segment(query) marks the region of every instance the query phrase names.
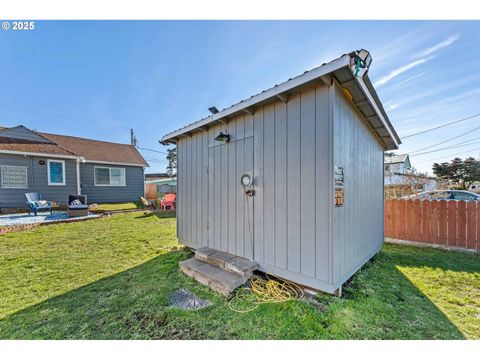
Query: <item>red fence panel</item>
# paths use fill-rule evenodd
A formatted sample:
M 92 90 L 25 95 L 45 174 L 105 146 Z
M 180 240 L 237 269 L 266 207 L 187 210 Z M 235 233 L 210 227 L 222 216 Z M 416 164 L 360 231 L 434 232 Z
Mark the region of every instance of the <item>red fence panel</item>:
M 447 207 L 448 202 L 444 200 L 441 200 L 437 202 L 438 208 L 438 236 L 437 243 L 440 244 L 447 244 L 448 242 L 448 211 Z
M 457 247 L 480 251 L 480 204 L 472 201 L 450 201 L 440 200 L 432 201 L 389 199 L 385 201 L 385 213 L 384 224 L 386 237 L 442 245 L 450 247 Z
M 457 245 L 457 205 L 456 201 L 447 201 L 447 211 L 448 217 L 447 221 L 448 225 L 447 227 L 448 235 L 448 239 L 446 244 L 447 246 L 456 247 Z
M 467 224 L 466 233 L 466 248 L 471 249 L 476 249 L 477 235 L 477 226 L 476 211 L 477 203 L 471 201 L 467 203 L 466 211 L 467 209 L 466 220 L 466 226 Z

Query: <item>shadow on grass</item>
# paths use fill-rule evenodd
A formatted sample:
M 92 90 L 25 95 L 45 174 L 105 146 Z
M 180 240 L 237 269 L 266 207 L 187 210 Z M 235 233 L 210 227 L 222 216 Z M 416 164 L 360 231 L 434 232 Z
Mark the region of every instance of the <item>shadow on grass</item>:
M 160 210 L 153 211 L 149 210 L 151 211 L 145 211 L 141 216 L 135 217 L 138 219 L 152 218 L 155 217 L 160 219 L 171 218 L 175 218 L 176 216 L 176 212 L 174 211 L 158 211 Z
M 240 314 L 229 311 L 227 301 L 179 272 L 177 263 L 190 255 L 186 249 L 166 253 L 138 266 L 53 298 L 8 316 L 0 322 L 0 338 L 5 339 L 235 339 L 388 339 L 392 338 L 405 339 L 461 339 L 463 335 L 434 304 L 397 270 L 395 260 L 382 253 L 358 272 L 345 289 L 345 297 L 341 299 L 326 295 L 319 296 L 322 307 L 306 301 L 295 301 L 279 304 L 264 304 L 251 313 Z M 203 298 L 209 299 L 214 305 L 198 311 L 182 311 L 169 307 L 169 295 L 181 286 L 187 288 Z

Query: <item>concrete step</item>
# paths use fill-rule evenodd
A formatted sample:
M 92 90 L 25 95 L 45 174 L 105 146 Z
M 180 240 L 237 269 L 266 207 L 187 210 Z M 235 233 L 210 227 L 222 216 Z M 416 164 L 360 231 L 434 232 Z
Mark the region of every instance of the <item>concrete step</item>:
M 258 269 L 258 264 L 254 262 L 247 259 L 243 258 L 224 252 L 209 248 L 200 248 L 195 251 L 195 258 L 202 261 L 210 264 L 242 277 L 250 277 L 254 271 Z
M 227 297 L 231 293 L 238 287 L 244 284 L 248 280 L 250 276 L 244 276 L 246 277 L 239 276 L 213 265 L 191 257 L 190 259 L 180 262 L 180 270 L 186 275 L 196 280 L 202 284 L 207 286 L 213 290 Z

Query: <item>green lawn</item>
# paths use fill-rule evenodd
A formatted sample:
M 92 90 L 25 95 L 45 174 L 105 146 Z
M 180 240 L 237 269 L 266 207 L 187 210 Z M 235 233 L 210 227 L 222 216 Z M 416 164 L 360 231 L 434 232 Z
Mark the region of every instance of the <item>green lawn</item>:
M 115 203 L 100 204 L 93 210 L 108 211 L 116 211 L 127 210 L 142 209 L 142 206 L 140 201 L 136 202 L 118 203 Z
M 480 338 L 480 256 L 387 245 L 377 257 L 363 268 L 344 289 L 344 297 L 319 296 L 318 302 L 296 301 L 280 304 L 266 304 L 247 314 L 230 312 L 226 300 L 179 273 L 178 262 L 190 256 L 188 251 L 178 247 L 175 237 L 175 220 L 172 213 L 135 212 L 84 222 L 47 226 L 25 232 L 0 235 L 0 338 L 43 339 L 316 339 L 443 339 Z M 213 306 L 197 311 L 183 311 L 170 308 L 168 299 L 171 292 L 182 286 L 213 302 Z

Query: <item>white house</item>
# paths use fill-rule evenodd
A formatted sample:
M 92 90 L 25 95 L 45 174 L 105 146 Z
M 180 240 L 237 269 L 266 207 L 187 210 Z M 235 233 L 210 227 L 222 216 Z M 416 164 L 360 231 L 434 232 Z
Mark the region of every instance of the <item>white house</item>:
M 415 173 L 410 161 L 410 158 L 408 154 L 399 154 L 397 155 L 385 155 L 384 162 L 385 186 L 399 186 L 403 185 L 412 186 L 419 191 L 426 191 L 435 190 L 437 187 L 437 178 L 418 174 Z

